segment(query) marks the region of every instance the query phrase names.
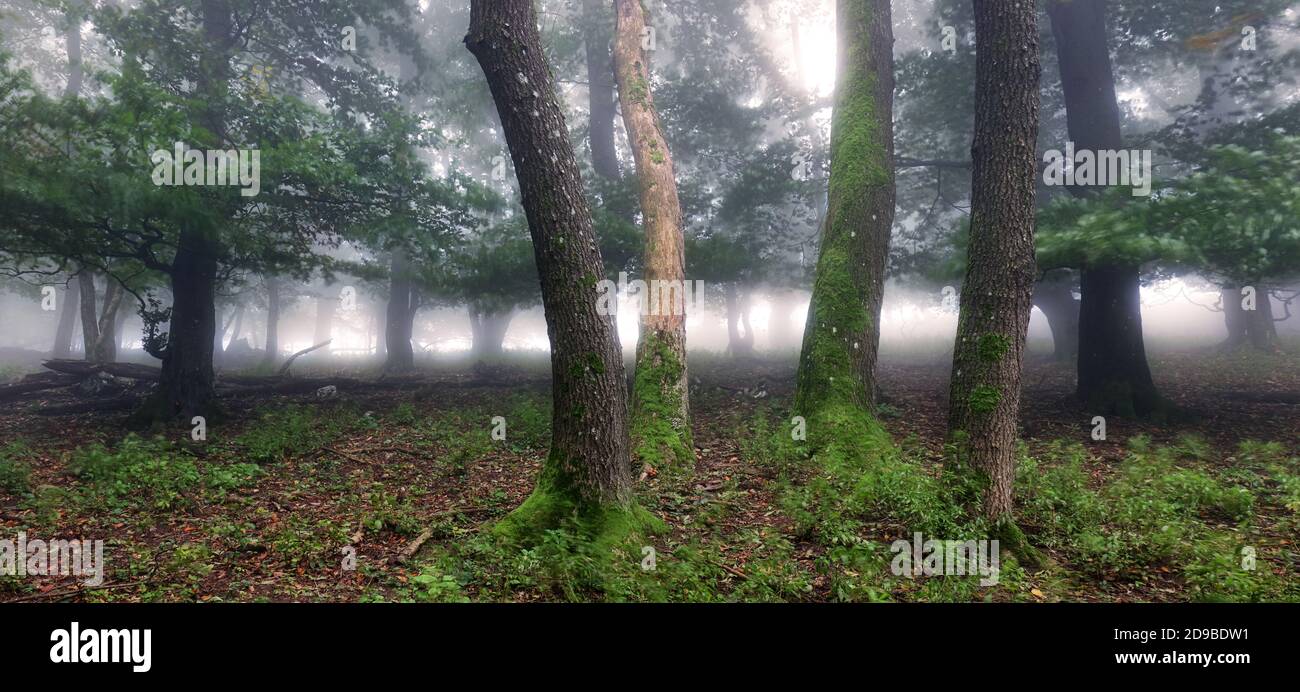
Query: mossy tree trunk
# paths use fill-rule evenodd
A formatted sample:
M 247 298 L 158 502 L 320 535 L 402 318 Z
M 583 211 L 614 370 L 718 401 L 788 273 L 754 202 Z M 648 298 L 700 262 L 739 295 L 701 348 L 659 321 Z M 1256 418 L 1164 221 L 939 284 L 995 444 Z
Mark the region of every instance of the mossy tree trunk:
M 1034 217 L 1040 69 L 1035 5 L 1001 0 L 974 0 L 976 67 L 971 223 L 967 268 L 961 296 L 949 397 L 949 436 L 959 449 L 959 462 L 968 464 L 978 472 L 984 484 L 982 515 L 995 525 L 1012 523 L 1012 494 L 1023 353 L 1032 304 L 1035 275 Z
M 879 433 L 873 412 L 876 362 L 884 272 L 895 206 L 892 122 L 893 89 L 892 30 L 889 0 L 839 0 L 837 5 L 838 71 L 832 126 L 828 211 L 822 226 L 820 248 L 799 363 L 795 410 L 807 418 L 809 439 L 863 440 L 863 426 Z
M 1148 416 L 1163 408 L 1146 360 L 1140 305 L 1140 267 L 1123 263 L 1100 263 L 1081 267 L 1081 297 L 1079 325 L 1078 396 L 1094 413 Z M 1057 50 L 1069 135 L 1078 150 L 1118 150 L 1123 146 L 1113 73 L 1108 52 L 1104 0 L 1051 0 L 1047 6 Z M 1073 186 L 1069 191 L 1078 197 L 1092 194 L 1096 188 Z
M 621 350 L 613 316 L 599 314 L 596 285 L 604 270 L 576 158 L 537 29 L 537 16 L 532 0 L 472 0 L 470 28 L 465 42 L 485 73 L 512 158 L 532 239 L 550 340 L 553 383 L 552 444 L 532 496 L 497 527 L 497 533 L 513 540 L 536 541 L 543 530 L 577 520 L 586 533 L 601 538 L 616 537 L 649 517 L 633 503 L 627 420 L 627 393 Z
M 650 306 L 642 314 L 631 408 L 631 440 L 636 461 L 652 467 L 687 472 L 694 470 L 694 456 L 690 424 L 685 321 L 685 268 L 682 217 L 675 179 L 674 164 L 651 92 L 649 59 L 642 42 L 649 23 L 648 12 L 639 0 L 615 0 L 616 25 L 614 47 L 615 72 L 624 122 L 635 160 L 645 236 L 644 277 L 651 289 Z M 673 291 L 655 291 L 656 282 L 673 287 Z

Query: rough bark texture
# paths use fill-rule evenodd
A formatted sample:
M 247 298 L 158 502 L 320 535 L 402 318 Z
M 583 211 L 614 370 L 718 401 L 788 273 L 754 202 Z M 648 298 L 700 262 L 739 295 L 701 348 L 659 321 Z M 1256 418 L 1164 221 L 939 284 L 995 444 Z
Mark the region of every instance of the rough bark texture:
M 1093 413 L 1149 416 L 1162 408 L 1145 356 L 1140 306 L 1139 266 L 1127 264 L 1107 264 L 1082 267 L 1078 372 L 1078 394 Z M 1054 0 L 1047 6 L 1055 39 L 1066 108 L 1068 132 L 1077 149 L 1117 150 L 1122 147 L 1119 112 L 1107 43 L 1104 0 Z M 1071 187 L 1070 192 L 1078 196 L 1093 194 L 1095 188 Z
M 413 329 L 414 310 L 412 308 L 412 284 L 411 269 L 405 249 L 395 248 L 392 253 L 390 264 L 390 293 L 386 311 L 385 334 L 385 344 L 387 357 L 384 369 L 390 372 L 408 370 L 414 366 L 414 354 L 411 341 Z
M 971 221 L 967 271 L 962 291 L 949 398 L 949 435 L 959 450 L 959 460 L 976 470 L 985 484 L 982 512 L 994 525 L 1010 522 L 1022 361 L 1035 279 L 1034 215 L 1040 72 L 1035 7 L 1032 3 L 997 0 L 974 0 L 976 69 Z
M 644 276 L 652 295 L 649 309 L 642 312 L 631 408 L 631 440 L 636 460 L 651 467 L 690 471 L 695 463 L 690 424 L 684 300 L 685 265 L 682 215 L 676 185 L 673 161 L 650 88 L 650 62 L 641 42 L 649 23 L 648 12 L 639 0 L 615 0 L 616 26 L 614 46 L 615 72 L 625 127 L 635 161 L 645 235 Z M 656 283 L 675 287 L 669 300 L 664 300 L 671 292 L 655 290 Z
M 540 42 L 535 9 L 531 0 L 472 0 L 470 30 L 465 41 L 486 75 L 513 161 L 533 243 L 550 343 L 553 383 L 552 446 L 531 497 L 497 528 L 501 536 L 534 541 L 543 529 L 577 519 L 591 534 L 612 540 L 647 521 L 649 514 L 634 509 L 627 425 L 627 389 L 614 317 L 598 313 L 596 285 L 604 271 L 577 163 L 551 73 Z
M 80 288 L 78 284 L 78 279 L 75 275 L 70 277 L 67 286 L 63 291 L 59 311 L 59 318 L 53 346 L 51 352 L 53 358 L 68 358 L 72 351 L 72 344 L 80 302 Z
M 835 409 L 844 414 L 872 416 L 884 270 L 895 206 L 892 122 L 893 89 L 892 30 L 889 0 L 839 0 L 837 8 L 839 65 L 831 137 L 831 168 L 827 214 L 823 226 L 816 274 L 801 351 L 795 409 L 812 422 L 820 409 Z
M 1054 351 L 1053 358 L 1059 362 L 1072 362 L 1077 358 L 1079 337 L 1079 300 L 1073 296 L 1073 280 L 1062 278 L 1048 277 L 1036 284 L 1033 295 L 1033 304 L 1040 309 L 1047 321 L 1052 334 Z
M 613 20 L 607 0 L 583 0 L 584 44 L 588 79 L 589 125 L 589 142 L 594 170 L 598 175 L 611 179 L 617 179 L 621 175 L 615 142 L 615 121 L 614 68 L 610 45 L 611 27 Z

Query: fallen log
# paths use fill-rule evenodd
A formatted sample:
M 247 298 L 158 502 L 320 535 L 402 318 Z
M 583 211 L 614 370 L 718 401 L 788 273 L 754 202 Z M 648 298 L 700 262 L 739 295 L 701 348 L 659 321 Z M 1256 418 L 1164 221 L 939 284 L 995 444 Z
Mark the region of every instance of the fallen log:
M 122 378 L 142 380 L 159 380 L 161 370 L 157 367 L 131 363 L 110 362 L 104 363 L 96 363 L 87 361 L 67 359 L 54 359 L 43 362 L 45 368 L 58 372 L 79 375 L 84 377 L 103 372 Z
M 25 394 L 74 385 L 82 379 L 80 376 L 61 373 L 42 373 L 38 375 L 29 375 L 19 382 L 0 386 L 0 401 L 8 400 Z
M 142 401 L 144 397 L 132 396 L 90 401 L 63 405 L 38 408 L 31 412 L 43 416 L 71 415 L 75 414 L 97 412 L 106 412 L 133 409 Z

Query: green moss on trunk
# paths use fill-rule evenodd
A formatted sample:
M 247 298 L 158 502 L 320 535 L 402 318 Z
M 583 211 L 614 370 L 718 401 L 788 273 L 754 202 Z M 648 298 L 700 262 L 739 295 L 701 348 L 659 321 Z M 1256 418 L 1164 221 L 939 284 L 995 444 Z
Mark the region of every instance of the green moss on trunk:
M 632 394 L 630 434 L 634 460 L 657 469 L 679 474 L 693 472 L 695 460 L 692 437 L 688 416 L 683 416 L 683 401 L 687 393 L 684 388 L 688 386 L 683 377 L 685 365 L 666 341 L 657 332 L 649 331 L 643 337 L 644 341 L 639 347 Z

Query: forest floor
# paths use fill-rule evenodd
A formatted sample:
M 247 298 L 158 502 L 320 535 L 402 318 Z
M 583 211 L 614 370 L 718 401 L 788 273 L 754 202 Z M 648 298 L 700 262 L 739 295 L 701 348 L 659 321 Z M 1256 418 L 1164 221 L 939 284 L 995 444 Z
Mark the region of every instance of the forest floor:
M 105 542 L 105 582 L 94 589 L 69 576 L 0 576 L 0 601 L 521 601 L 560 600 L 801 601 L 1089 601 L 1300 600 L 1300 342 L 1278 355 L 1201 351 L 1153 353 L 1152 366 L 1160 390 L 1184 413 L 1176 422 L 1156 425 L 1110 417 L 1105 440 L 1093 440 L 1092 415 L 1072 399 L 1073 368 L 1039 358 L 1026 364 L 1017 499 L 1019 522 L 1047 560 L 1032 568 L 1004 555 L 998 584 L 983 586 L 977 577 L 900 577 L 890 571 L 891 542 L 925 529 L 951 531 L 942 538 L 966 539 L 960 524 L 943 517 L 943 446 L 947 366 L 885 357 L 881 365 L 882 419 L 898 448 L 888 454 L 903 463 L 824 483 L 846 496 L 818 500 L 815 467 L 783 459 L 773 439 L 788 435 L 794 359 L 691 356 L 697 468 L 688 479 L 650 471 L 638 484 L 638 501 L 668 524 L 668 532 L 645 539 L 655 551 L 630 549 L 613 568 L 584 553 L 563 530 L 527 550 L 501 548 L 484 530 L 527 498 L 548 445 L 549 391 L 545 357 L 523 358 L 489 369 L 428 368 L 419 387 L 366 389 L 321 402 L 313 394 L 227 399 L 227 419 L 208 423 L 205 441 L 192 441 L 189 428 L 131 434 L 121 412 L 42 417 L 34 406 L 71 401 L 64 393 L 34 396 L 0 412 L 0 539 L 103 538 Z M 492 439 L 494 416 L 506 419 L 506 440 Z

